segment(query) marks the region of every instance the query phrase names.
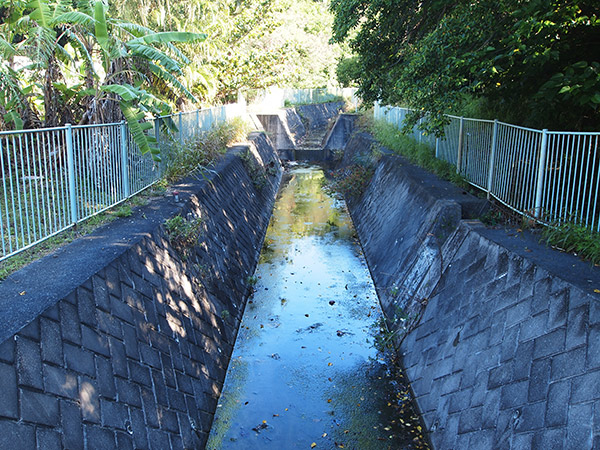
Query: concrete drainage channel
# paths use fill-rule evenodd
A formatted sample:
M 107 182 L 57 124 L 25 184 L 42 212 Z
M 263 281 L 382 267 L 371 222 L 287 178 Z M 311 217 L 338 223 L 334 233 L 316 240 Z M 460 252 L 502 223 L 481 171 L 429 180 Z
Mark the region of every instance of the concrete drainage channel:
M 182 202 L 175 203 L 173 197 L 157 199 L 127 220 L 116 222 L 15 273 L 0 286 L 0 448 L 22 449 L 85 448 L 204 448 L 211 425 L 271 210 L 282 174 L 279 156 L 264 134 L 255 134 L 248 149 L 232 149 L 209 181 L 188 180 L 178 188 Z M 600 333 L 599 276 L 597 268 L 543 248 L 520 232 L 485 229 L 475 220 L 480 203 L 395 156 L 384 155 L 364 196 L 349 206 L 382 307 L 390 320 L 402 309 L 422 317 L 401 342 L 404 364 L 434 448 L 600 448 L 600 347 L 595 344 Z M 281 139 L 265 126 L 273 142 L 283 150 L 295 149 L 301 138 L 291 131 L 312 126 L 309 117 L 326 120 L 337 113 L 335 105 L 304 107 L 304 123 L 294 110 L 285 112 Z M 198 245 L 184 255 L 170 241 L 162 224 L 176 214 L 202 219 L 203 229 Z M 352 119 L 341 115 L 327 136 L 330 148 L 345 149 L 344 161 L 371 149 L 372 140 L 364 134 L 352 133 Z M 237 153 L 249 149 L 257 167 L 276 167 L 264 173 L 266 181 L 257 189 Z M 295 140 L 285 144 L 285 132 Z

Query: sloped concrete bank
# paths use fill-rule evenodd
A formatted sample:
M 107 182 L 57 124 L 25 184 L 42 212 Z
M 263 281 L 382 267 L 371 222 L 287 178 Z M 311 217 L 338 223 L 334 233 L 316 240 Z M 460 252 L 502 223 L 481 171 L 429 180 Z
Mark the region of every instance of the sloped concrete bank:
M 273 114 L 257 114 L 257 118 L 262 125 L 264 129 L 269 135 L 276 149 L 284 152 L 290 152 L 298 146 L 308 133 L 316 129 L 326 127 L 332 119 L 336 117 L 343 106 L 343 102 L 333 102 L 329 103 L 305 105 L 282 109 Z
M 552 251 L 539 244 L 536 239 L 518 231 L 486 229 L 479 221 L 465 219 L 474 205 L 468 201 L 462 206 L 451 187 L 442 188 L 443 182 L 432 182 L 431 175 L 421 173 L 400 158 L 384 155 L 368 188 L 360 200 L 350 204 L 350 209 L 384 309 L 396 330 L 406 372 L 434 447 L 440 449 L 583 449 L 600 448 L 600 295 L 594 292 L 600 285 L 599 270 L 571 256 Z M 406 335 L 399 326 L 412 323 L 416 327 Z M 421 321 L 414 320 L 422 312 Z
M 155 200 L 128 219 L 115 222 L 10 276 L 0 287 L 0 448 L 21 449 L 115 449 L 176 449 L 204 447 L 248 293 L 248 278 L 255 268 L 282 172 L 277 154 L 265 134 L 253 134 L 250 146 L 231 149 L 208 180 L 191 178 L 179 185 L 180 204 L 171 196 Z M 171 242 L 164 225 L 165 220 L 179 214 L 187 219 L 201 218 L 203 228 L 197 245 L 186 249 Z M 254 173 L 265 173 L 261 189 L 257 190 L 238 153 L 249 151 L 255 163 Z

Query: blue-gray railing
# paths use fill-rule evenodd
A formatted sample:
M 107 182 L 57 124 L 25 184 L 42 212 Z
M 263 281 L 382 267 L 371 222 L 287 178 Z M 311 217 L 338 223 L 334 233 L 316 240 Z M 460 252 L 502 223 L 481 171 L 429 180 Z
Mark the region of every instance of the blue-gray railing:
M 78 126 L 67 126 L 43 129 L 0 132 L 0 261 L 32 246 L 116 205 L 160 180 L 168 161 L 156 164 L 149 154 L 142 155 L 132 138 L 126 122 L 109 124 Z M 183 143 L 197 133 L 209 130 L 215 125 L 245 113 L 245 104 L 233 104 L 171 115 L 158 118 L 153 121 L 156 136 L 162 148 L 175 141 Z M 161 124 L 170 119 L 177 129 L 166 133 Z
M 425 134 L 415 126 L 411 134 L 417 141 L 425 143 L 434 148 L 436 156 L 454 165 L 459 173 L 473 185 L 487 192 L 493 198 L 522 215 L 543 223 L 555 223 L 572 222 L 583 225 L 595 231 L 600 231 L 600 132 L 569 132 L 532 129 L 495 121 L 466 118 L 448 115 L 450 122 L 445 128 L 445 137 L 441 139 Z M 375 118 L 385 120 L 401 129 L 405 118 L 411 110 L 405 108 L 381 106 L 376 103 L 374 111 Z

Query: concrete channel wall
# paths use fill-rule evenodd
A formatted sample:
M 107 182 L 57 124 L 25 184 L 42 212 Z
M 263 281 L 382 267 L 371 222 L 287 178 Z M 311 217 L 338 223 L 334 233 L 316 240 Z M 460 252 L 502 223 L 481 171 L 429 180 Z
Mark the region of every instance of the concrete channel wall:
M 550 250 L 519 230 L 487 230 L 479 221 L 468 219 L 476 209 L 466 193 L 459 193 L 397 157 L 383 156 L 372 181 L 360 200 L 350 204 L 350 210 L 385 311 L 389 320 L 398 319 L 392 326 L 403 357 L 404 366 L 433 445 L 438 449 L 600 449 L 600 295 L 593 290 L 600 287 L 600 270 L 571 256 Z M 369 139 L 356 137 L 347 145 L 356 151 L 370 147 Z M 412 332 L 405 334 L 400 326 L 412 322 L 417 325 Z M 423 315 L 420 321 L 413 321 L 421 311 Z M 402 316 L 399 306 L 409 313 Z
M 114 222 L 13 274 L 0 285 L 0 449 L 176 449 L 204 447 L 248 293 L 248 278 L 254 271 L 282 173 L 279 157 L 266 136 L 258 133 L 251 136 L 251 145 L 231 149 L 209 178 L 191 178 L 176 187 L 182 200 L 176 204 L 173 195 L 167 195 L 136 211 L 132 217 Z M 174 244 L 164 228 L 165 221 L 179 214 L 187 220 L 202 219 L 199 242 L 191 248 Z M 249 151 L 255 163 L 255 172 L 266 174 L 258 191 L 238 153 Z
M 343 102 L 331 102 L 329 103 L 310 105 L 304 105 L 280 110 L 275 113 L 256 115 L 260 123 L 273 142 L 277 150 L 286 152 L 290 152 L 295 149 L 305 136 L 313 130 L 326 127 L 331 120 L 336 117 L 343 106 Z

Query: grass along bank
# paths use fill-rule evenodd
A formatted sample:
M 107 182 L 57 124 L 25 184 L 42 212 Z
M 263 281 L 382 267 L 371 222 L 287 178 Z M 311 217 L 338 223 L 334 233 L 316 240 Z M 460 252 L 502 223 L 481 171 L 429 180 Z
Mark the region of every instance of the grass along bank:
M 573 254 L 598 266 L 600 265 L 600 233 L 577 224 L 577 220 L 560 224 L 539 225 L 527 218 L 520 216 L 516 218 L 514 213 L 496 205 L 480 220 L 488 226 L 509 225 L 515 225 L 521 229 L 538 227 L 542 227 L 540 241 L 557 250 Z M 371 111 L 366 111 L 361 118 L 360 124 L 363 128 L 371 132 L 380 144 L 396 153 L 405 157 L 415 164 L 434 173 L 441 178 L 449 181 L 466 190 L 473 191 L 473 187 L 461 175 L 457 174 L 455 166 L 435 157 L 435 151 L 425 144 L 419 143 L 411 137 L 405 135 L 393 125 L 381 120 L 373 120 Z

